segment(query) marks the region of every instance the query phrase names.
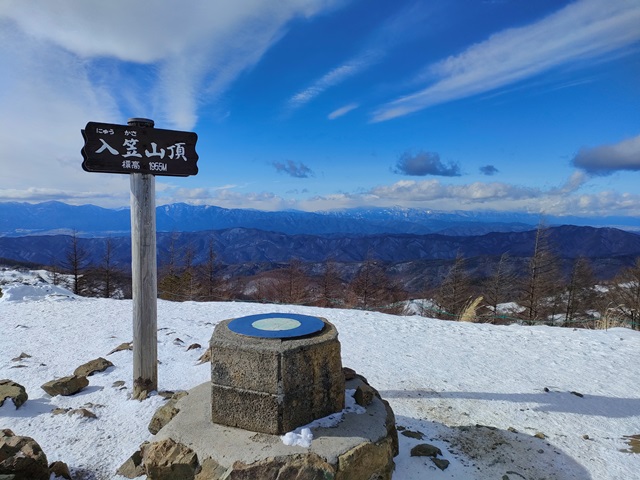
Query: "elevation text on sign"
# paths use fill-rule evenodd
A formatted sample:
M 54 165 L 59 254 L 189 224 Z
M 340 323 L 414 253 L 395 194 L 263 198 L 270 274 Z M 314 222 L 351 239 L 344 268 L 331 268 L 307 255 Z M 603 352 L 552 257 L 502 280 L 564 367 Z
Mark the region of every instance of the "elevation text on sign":
M 82 166 L 85 171 L 109 173 L 140 173 L 170 176 L 186 176 L 198 174 L 197 164 L 198 156 L 195 149 L 197 138 L 196 133 L 123 125 L 89 122 L 82 132 L 85 142 L 82 152 L 84 160 Z

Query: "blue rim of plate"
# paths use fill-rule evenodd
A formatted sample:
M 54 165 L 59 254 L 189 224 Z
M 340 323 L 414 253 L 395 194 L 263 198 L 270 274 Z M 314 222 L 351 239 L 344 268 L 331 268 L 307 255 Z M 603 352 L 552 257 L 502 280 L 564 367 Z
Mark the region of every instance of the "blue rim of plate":
M 318 317 L 298 314 L 282 313 L 269 313 L 267 314 L 258 314 L 237 318 L 228 323 L 228 328 L 235 333 L 247 336 L 262 338 L 294 338 L 313 334 L 323 330 L 325 323 Z

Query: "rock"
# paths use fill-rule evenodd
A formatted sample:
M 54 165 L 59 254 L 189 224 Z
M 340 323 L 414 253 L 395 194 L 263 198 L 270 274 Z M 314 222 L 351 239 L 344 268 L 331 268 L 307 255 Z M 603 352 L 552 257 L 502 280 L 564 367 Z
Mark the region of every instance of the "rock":
M 274 479 L 274 480 L 315 479 L 333 479 L 335 476 L 335 469 L 323 459 L 316 454 L 310 453 L 284 457 L 269 458 L 249 465 L 236 461 L 225 475 L 225 480 Z M 353 480 L 357 480 L 354 476 Z
M 534 434 L 534 437 L 541 439 L 545 439 L 546 437 L 546 435 L 545 434 L 541 432 L 536 432 L 538 433 Z
M 132 479 L 144 475 L 145 471 L 142 462 L 142 457 L 141 450 L 138 450 L 118 468 L 116 474 Z M 142 447 L 144 447 L 144 443 Z
M 6 476 L 15 480 L 49 480 L 50 477 L 47 458 L 37 442 L 32 437 L 16 436 L 10 429 L 5 429 L 0 432 L 0 476 Z
M 171 439 L 166 439 L 161 441 L 148 444 L 142 448 L 142 463 L 144 466 L 144 470 L 149 480 L 194 480 L 196 470 L 198 467 L 198 461 L 196 453 L 184 445 L 176 442 Z
M 193 349 L 199 349 L 203 347 L 198 343 L 194 343 L 190 345 L 189 345 L 187 349 L 187 351 L 189 351 Z
M 416 431 L 406 430 L 404 430 L 400 432 L 402 435 L 407 437 L 416 439 L 421 440 L 424 438 L 424 434 L 422 432 Z
M 391 480 L 395 464 L 393 460 L 393 452 L 394 446 L 391 437 L 385 437 L 382 441 L 375 443 L 368 442 L 360 445 L 339 456 L 338 461 L 338 470 L 336 473 L 335 480 L 368 480 L 372 479 L 381 480 Z
M 411 449 L 410 456 L 426 456 L 433 457 L 440 456 L 443 454 L 439 448 L 429 444 L 420 444 L 415 446 Z
M 133 350 L 133 346 L 131 341 L 127 343 L 123 343 L 118 346 L 109 352 L 107 355 L 110 355 L 116 352 L 128 350 Z
M 573 395 L 577 396 L 581 398 L 585 397 L 584 396 L 583 394 L 575 391 L 573 391 L 569 392 Z
M 16 408 L 17 409 L 27 401 L 28 397 L 25 388 L 21 385 L 8 379 L 0 380 L 0 406 L 3 405 L 5 400 L 9 398 L 12 400 Z
M 126 381 L 119 380 L 114 382 L 113 382 L 112 386 L 113 388 L 126 389 L 125 382 Z
M 201 364 L 206 363 L 211 361 L 211 350 L 209 347 L 198 360 L 198 363 L 196 364 Z
M 74 395 L 90 384 L 87 377 L 73 375 L 50 381 L 42 385 L 41 388 L 48 394 L 52 396 L 60 395 L 67 396 Z
M 74 375 L 79 376 L 90 376 L 97 372 L 101 372 L 114 365 L 113 363 L 101 357 L 98 358 L 90 361 L 80 366 L 74 370 Z
M 221 480 L 228 469 L 223 467 L 210 457 L 207 457 L 202 463 L 200 471 L 195 475 L 195 480 Z
M 441 470 L 443 471 L 448 467 L 450 463 L 449 461 L 445 459 L 441 459 L 432 457 L 431 459 L 434 464 Z
M 373 400 L 374 396 L 376 396 L 378 392 L 372 387 L 366 384 L 363 384 L 358 386 L 354 395 L 354 398 L 357 404 L 364 407 L 370 405 Z
M 343 372 L 345 377 L 345 381 L 354 380 L 357 376 L 357 375 L 356 371 L 352 369 L 347 367 L 343 367 Z
M 71 411 L 71 408 L 56 408 L 51 411 L 51 412 L 54 416 L 55 415 L 65 414 Z
M 58 477 L 64 478 L 68 480 L 72 480 L 72 478 L 67 464 L 61 461 L 57 461 L 49 465 L 49 469 L 50 473 Z
M 388 401 L 380 399 L 385 407 L 386 414 L 385 421 L 385 425 L 387 434 L 387 438 L 391 439 L 392 454 L 393 458 L 399 454 L 399 447 L 398 432 L 396 428 L 396 424 L 395 415 Z
M 90 411 L 85 408 L 80 408 L 78 409 L 74 409 L 69 411 L 68 414 L 71 415 L 78 415 L 84 418 L 98 419 L 97 418 L 97 417 L 94 413 Z
M 178 414 L 180 410 L 176 406 L 178 399 L 172 397 L 168 402 L 159 408 L 154 414 L 148 426 L 148 430 L 153 434 L 157 433 Z
M 19 356 L 12 359 L 12 361 L 17 362 L 27 358 L 33 358 L 29 354 L 22 352 Z

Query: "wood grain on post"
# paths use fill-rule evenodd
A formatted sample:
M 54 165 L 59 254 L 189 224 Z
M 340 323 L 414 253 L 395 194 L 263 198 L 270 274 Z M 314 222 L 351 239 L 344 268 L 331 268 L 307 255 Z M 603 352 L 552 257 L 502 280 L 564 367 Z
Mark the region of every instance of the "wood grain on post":
M 141 400 L 147 397 L 148 393 L 157 389 L 157 272 L 156 239 L 155 182 L 155 178 L 152 174 L 130 173 L 131 205 L 132 278 L 133 318 L 133 397 Z M 130 119 L 128 125 L 153 128 L 153 121 L 145 119 Z

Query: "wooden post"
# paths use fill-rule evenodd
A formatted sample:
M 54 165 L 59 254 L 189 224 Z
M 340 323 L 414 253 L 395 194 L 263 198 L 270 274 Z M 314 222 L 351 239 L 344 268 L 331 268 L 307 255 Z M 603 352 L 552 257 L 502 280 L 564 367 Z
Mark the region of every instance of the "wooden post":
M 132 173 L 130 177 L 132 268 L 133 328 L 133 397 L 143 401 L 150 391 L 157 390 L 157 273 L 156 240 L 155 181 L 155 177 L 150 174 Z M 137 118 L 132 118 L 127 122 L 131 126 L 153 128 L 154 124 L 153 120 Z

